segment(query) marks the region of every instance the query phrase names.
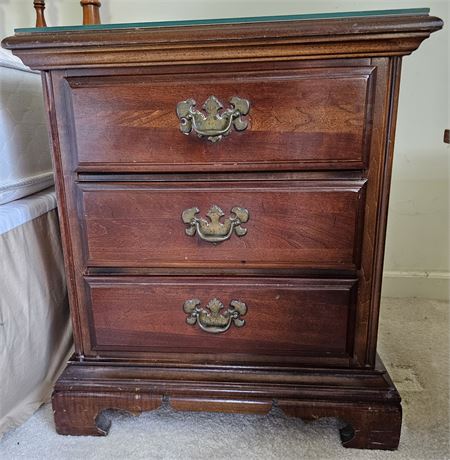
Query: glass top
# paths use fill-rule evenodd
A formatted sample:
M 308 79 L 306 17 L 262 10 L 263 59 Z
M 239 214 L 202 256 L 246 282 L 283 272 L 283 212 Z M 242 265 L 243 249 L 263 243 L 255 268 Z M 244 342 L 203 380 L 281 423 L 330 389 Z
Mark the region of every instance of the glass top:
M 21 28 L 15 29 L 15 33 L 42 33 L 78 31 L 101 30 L 140 28 L 183 27 L 200 25 L 229 24 L 287 21 L 311 20 L 360 17 L 410 15 L 429 14 L 429 8 L 412 8 L 408 9 L 399 9 L 345 12 L 323 13 L 316 13 L 292 15 L 268 16 L 232 18 L 208 19 L 200 19 L 167 21 L 153 22 L 108 24 L 90 25 L 83 25 L 31 28 Z

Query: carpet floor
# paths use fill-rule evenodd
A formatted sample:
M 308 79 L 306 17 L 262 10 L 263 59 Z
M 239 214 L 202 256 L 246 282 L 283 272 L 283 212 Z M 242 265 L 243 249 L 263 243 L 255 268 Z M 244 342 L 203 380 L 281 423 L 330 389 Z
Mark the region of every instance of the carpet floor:
M 345 459 L 439 460 L 450 459 L 449 436 L 449 305 L 438 301 L 418 299 L 384 299 L 381 314 L 379 352 L 402 396 L 404 417 L 400 447 L 396 452 L 352 450 L 341 447 L 338 432 L 339 422 L 334 419 L 323 419 L 309 424 L 274 411 L 267 416 L 176 412 L 166 407 L 134 417 L 124 414 L 113 413 L 111 430 L 107 437 L 80 437 L 60 436 L 55 433 L 50 405 L 45 405 L 22 426 L 5 434 L 0 443 L 0 460 L 25 459 L 29 460 L 166 459 L 172 460 L 205 459 L 285 460 L 296 459 Z

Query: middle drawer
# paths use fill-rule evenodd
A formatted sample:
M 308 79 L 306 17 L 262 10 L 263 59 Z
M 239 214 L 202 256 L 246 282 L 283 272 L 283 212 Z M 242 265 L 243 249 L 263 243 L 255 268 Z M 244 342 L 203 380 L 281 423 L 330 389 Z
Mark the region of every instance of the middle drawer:
M 79 183 L 80 218 L 84 233 L 86 264 L 92 267 L 188 267 L 211 268 L 217 267 L 238 268 L 322 268 L 355 269 L 359 263 L 359 242 L 362 230 L 365 182 L 358 180 L 309 181 L 217 182 L 163 184 L 153 183 Z

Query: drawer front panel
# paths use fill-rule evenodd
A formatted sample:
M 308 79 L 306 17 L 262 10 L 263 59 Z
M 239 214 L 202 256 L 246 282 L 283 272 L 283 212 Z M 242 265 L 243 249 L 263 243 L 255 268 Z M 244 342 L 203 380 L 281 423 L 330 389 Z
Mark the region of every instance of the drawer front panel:
M 276 356 L 298 356 L 309 354 L 341 356 L 348 354 L 348 345 L 351 341 L 351 321 L 355 280 L 262 279 L 248 279 L 130 278 L 87 278 L 90 310 L 92 317 L 92 348 L 96 351 L 112 351 L 214 354 L 215 358 L 234 359 L 233 355 Z M 195 321 L 189 320 L 193 315 L 186 311 L 186 301 L 196 303 L 199 309 L 205 311 Z M 235 310 L 236 301 L 247 308 L 227 327 L 229 310 Z M 216 314 L 211 314 L 217 304 Z
M 342 68 L 236 74 L 232 73 L 176 76 L 78 77 L 69 78 L 79 170 L 142 171 L 199 171 L 285 169 L 357 169 L 365 166 L 370 132 L 372 105 L 371 78 L 373 67 L 350 67 Z M 211 142 L 192 133 L 188 136 L 182 134 L 176 110 L 178 103 L 191 98 L 197 102 L 195 110 L 200 110 L 209 96 L 215 96 L 226 109 L 230 107 L 230 99 L 235 96 L 249 100 L 248 128 L 240 132 L 234 129 L 219 142 Z
M 80 213 L 86 237 L 87 264 L 91 266 L 134 267 L 197 267 L 206 268 L 219 267 L 256 268 L 299 267 L 353 269 L 358 265 L 364 185 L 364 181 L 313 181 L 275 182 L 245 183 L 198 184 L 184 183 L 175 185 L 123 184 L 84 184 L 80 186 L 82 206 Z M 190 218 L 198 221 L 200 225 L 189 224 Z M 242 220 L 238 226 L 237 216 Z M 223 242 L 215 240 L 218 235 Z M 224 215 L 220 218 L 220 209 Z

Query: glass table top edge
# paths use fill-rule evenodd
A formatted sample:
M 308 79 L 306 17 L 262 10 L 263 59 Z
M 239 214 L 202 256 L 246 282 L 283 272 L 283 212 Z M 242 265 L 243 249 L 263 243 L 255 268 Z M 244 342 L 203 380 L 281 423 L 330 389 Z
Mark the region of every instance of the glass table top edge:
M 67 32 L 92 31 L 105 31 L 127 29 L 147 29 L 177 27 L 199 26 L 204 25 L 216 25 L 241 24 L 271 22 L 279 22 L 328 19 L 361 18 L 383 16 L 420 15 L 429 14 L 430 8 L 410 8 L 408 9 L 376 10 L 326 13 L 313 13 L 293 15 L 265 16 L 230 18 L 199 19 L 132 23 L 126 23 L 66 26 L 46 27 L 19 28 L 15 29 L 15 34 L 44 33 Z

